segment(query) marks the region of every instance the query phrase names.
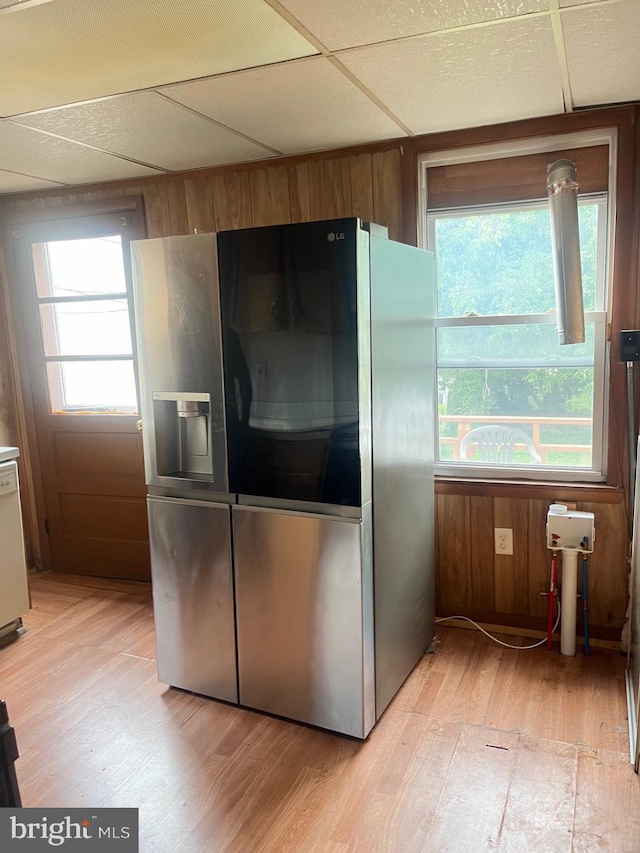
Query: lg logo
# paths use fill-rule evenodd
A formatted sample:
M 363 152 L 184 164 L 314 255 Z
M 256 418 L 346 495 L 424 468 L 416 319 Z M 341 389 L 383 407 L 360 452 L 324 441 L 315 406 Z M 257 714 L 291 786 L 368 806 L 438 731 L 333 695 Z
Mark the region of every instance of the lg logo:
M 337 240 L 344 240 L 345 238 L 344 232 L 337 233 L 331 232 L 330 231 L 327 235 L 327 239 L 329 242 L 333 242 Z

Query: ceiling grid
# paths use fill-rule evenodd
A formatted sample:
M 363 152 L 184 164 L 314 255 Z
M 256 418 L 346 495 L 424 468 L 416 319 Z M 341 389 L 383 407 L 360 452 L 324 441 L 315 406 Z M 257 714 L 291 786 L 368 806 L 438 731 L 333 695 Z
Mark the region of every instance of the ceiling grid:
M 349 0 L 178 0 L 156 0 L 151 15 L 146 0 L 103 0 L 97 5 L 83 0 L 54 0 L 0 12 L 0 194 L 187 170 L 343 147 L 407 136 L 553 114 L 594 105 L 640 100 L 640 0 Z
M 572 112 L 574 107 L 568 68 L 562 23 L 560 12 L 559 0 L 549 0 L 551 15 L 551 22 L 557 54 L 562 86 L 564 105 L 566 112 Z

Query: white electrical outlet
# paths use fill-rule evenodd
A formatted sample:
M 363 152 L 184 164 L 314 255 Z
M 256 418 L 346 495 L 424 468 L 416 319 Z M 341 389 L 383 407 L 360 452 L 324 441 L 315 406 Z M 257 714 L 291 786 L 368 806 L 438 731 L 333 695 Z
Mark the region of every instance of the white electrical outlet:
M 513 533 L 512 529 L 502 528 L 494 528 L 495 550 L 495 554 L 506 555 L 513 555 Z

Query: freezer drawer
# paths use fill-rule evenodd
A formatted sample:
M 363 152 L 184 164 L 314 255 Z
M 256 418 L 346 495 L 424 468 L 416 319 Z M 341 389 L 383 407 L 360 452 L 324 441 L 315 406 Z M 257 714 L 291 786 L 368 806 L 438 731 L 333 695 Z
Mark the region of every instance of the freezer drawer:
M 229 506 L 188 500 L 148 497 L 148 503 L 154 612 L 159 680 L 170 685 L 231 702 L 238 702 Z
M 265 509 L 234 506 L 232 510 L 237 615 L 240 704 L 357 737 L 366 738 L 375 721 L 371 566 L 361 521 Z

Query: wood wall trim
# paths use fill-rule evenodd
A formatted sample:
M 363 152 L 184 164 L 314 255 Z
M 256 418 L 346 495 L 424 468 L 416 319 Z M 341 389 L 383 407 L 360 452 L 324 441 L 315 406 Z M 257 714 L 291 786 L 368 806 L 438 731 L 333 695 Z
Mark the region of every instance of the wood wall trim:
M 510 633 L 517 633 L 518 629 L 540 632 L 541 635 L 546 633 L 546 618 L 529 616 L 470 608 L 457 608 L 455 613 L 448 609 L 436 606 L 436 618 L 441 618 L 449 616 L 464 616 L 483 625 L 489 624 L 493 627 L 500 626 L 511 629 Z M 620 643 L 621 632 L 619 628 L 597 625 L 590 625 L 590 636 L 606 641 Z M 582 636 L 581 622 L 578 622 L 578 637 Z
M 597 128 L 616 127 L 621 131 L 631 131 L 634 125 L 635 103 L 626 105 L 586 110 L 495 125 L 416 136 L 402 141 L 405 150 L 414 154 L 468 147 L 478 145 L 575 132 Z
M 92 201 L 79 200 L 73 204 L 41 206 L 36 210 L 31 206 L 24 210 L 18 209 L 10 214 L 11 225 L 14 230 L 25 224 L 31 225 L 34 221 L 45 222 L 83 218 L 90 216 L 105 215 L 117 213 L 136 212 L 140 216 L 141 200 L 141 195 L 127 196 L 122 195 L 111 198 Z M 17 196 L 6 197 L 18 202 L 27 200 L 26 194 Z M 63 192 L 64 188 L 58 188 L 58 196 Z M 0 205 L 5 198 L 0 197 Z
M 505 624 L 484 623 L 478 622 L 479 626 L 491 634 L 501 637 L 515 636 L 541 640 L 546 637 L 546 629 L 535 629 L 518 626 L 512 626 Z M 621 644 L 618 631 L 615 631 L 618 639 L 597 639 L 590 634 L 590 646 L 597 648 L 605 648 L 612 649 L 617 651 L 621 649 Z M 477 631 L 477 627 L 466 620 L 452 618 L 438 624 L 438 627 Z M 583 654 L 584 640 L 579 634 L 577 638 L 578 650 L 577 655 Z M 561 636 L 558 630 L 553 636 L 556 650 L 559 648 Z M 529 643 L 520 643 L 525 651 Z M 441 616 L 438 612 L 436 618 L 446 618 Z M 517 641 L 512 645 L 518 645 Z
M 483 497 L 521 499 L 530 500 L 559 500 L 575 502 L 588 502 L 618 504 L 623 500 L 624 492 L 622 488 L 596 484 L 572 484 L 564 482 L 557 483 L 536 481 L 508 481 L 459 479 L 435 476 L 435 493 L 442 495 L 462 495 Z

